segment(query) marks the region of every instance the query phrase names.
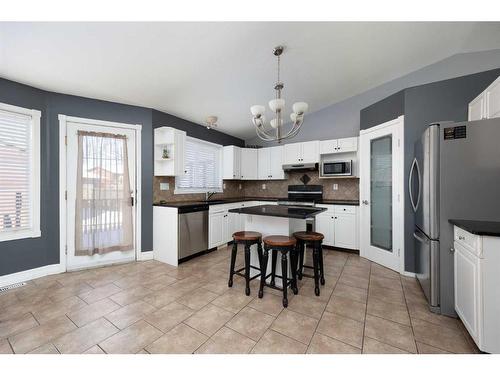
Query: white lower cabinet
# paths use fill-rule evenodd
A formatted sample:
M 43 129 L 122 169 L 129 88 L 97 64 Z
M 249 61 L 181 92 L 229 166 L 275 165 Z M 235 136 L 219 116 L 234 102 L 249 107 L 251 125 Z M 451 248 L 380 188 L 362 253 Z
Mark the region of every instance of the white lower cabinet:
M 327 210 L 316 216 L 315 227 L 317 232 L 322 233 L 325 237 L 323 241 L 324 245 L 356 250 L 359 249 L 358 240 L 358 206 L 328 205 L 323 205 Z
M 208 240 L 209 244 L 208 248 L 217 247 L 223 243 L 224 235 L 224 215 L 226 215 L 225 211 L 215 212 L 209 212 L 209 238 Z
M 455 226 L 454 245 L 454 286 L 455 310 L 479 349 L 485 352 L 499 354 L 500 350 L 500 287 L 500 237 L 482 236 L 476 235 Z

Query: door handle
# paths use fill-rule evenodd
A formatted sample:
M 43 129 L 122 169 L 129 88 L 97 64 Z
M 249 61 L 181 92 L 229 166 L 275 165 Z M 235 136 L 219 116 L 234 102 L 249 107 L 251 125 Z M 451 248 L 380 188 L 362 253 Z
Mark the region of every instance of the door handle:
M 428 242 L 428 240 L 423 238 L 419 236 L 414 232 L 413 234 L 414 238 L 418 240 L 419 242 L 426 243 Z
M 416 212 L 419 204 L 420 199 L 421 187 L 420 189 L 421 177 L 420 170 L 417 158 L 414 158 L 412 165 L 410 170 L 408 183 L 409 185 L 409 195 L 411 204 L 414 212 Z M 413 191 L 412 187 L 413 183 L 413 172 L 415 168 L 416 168 L 418 179 L 418 193 L 416 202 L 414 202 L 413 195 Z

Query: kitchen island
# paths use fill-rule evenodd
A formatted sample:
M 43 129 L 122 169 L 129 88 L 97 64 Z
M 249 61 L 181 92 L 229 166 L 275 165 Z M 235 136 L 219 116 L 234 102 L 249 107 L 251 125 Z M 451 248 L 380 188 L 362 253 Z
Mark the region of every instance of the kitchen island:
M 263 238 L 270 235 L 284 235 L 289 236 L 298 231 L 306 231 L 306 219 L 313 218 L 320 213 L 326 210 L 326 208 L 320 207 L 301 207 L 281 205 L 259 205 L 261 206 L 246 207 L 230 209 L 229 212 L 244 215 L 244 230 L 260 232 Z M 257 247 L 255 244 L 251 249 L 251 266 L 260 267 L 257 254 Z M 281 266 L 278 261 L 276 272 L 277 275 L 281 275 Z M 251 269 L 251 277 L 258 273 L 258 271 Z M 271 266 L 269 263 L 267 273 L 271 272 Z M 281 284 L 281 279 L 277 279 L 276 283 Z

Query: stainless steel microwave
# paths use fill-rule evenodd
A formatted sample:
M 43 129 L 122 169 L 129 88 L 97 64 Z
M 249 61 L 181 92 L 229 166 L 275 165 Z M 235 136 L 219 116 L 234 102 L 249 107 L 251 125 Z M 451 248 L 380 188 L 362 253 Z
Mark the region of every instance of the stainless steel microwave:
M 325 161 L 321 162 L 320 171 L 320 176 L 323 177 L 347 176 L 352 176 L 352 160 L 340 160 L 338 161 Z

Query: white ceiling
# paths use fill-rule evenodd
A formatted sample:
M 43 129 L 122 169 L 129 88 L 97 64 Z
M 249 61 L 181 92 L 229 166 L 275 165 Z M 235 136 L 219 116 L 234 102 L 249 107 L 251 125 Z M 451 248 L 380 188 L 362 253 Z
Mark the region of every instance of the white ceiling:
M 166 23 L 0 23 L 0 76 L 48 90 L 158 109 L 201 124 L 208 115 L 218 115 L 220 131 L 245 139 L 255 137 L 249 107 L 253 104 L 266 104 L 273 96 L 276 67 L 272 47 L 283 43 L 287 48 L 282 58 L 282 79 L 285 84 L 284 94 L 289 114 L 293 101 L 307 101 L 312 112 L 318 110 L 457 53 L 500 48 L 500 23 L 342 23 L 338 22 L 296 23 L 289 22 L 209 23 Z

